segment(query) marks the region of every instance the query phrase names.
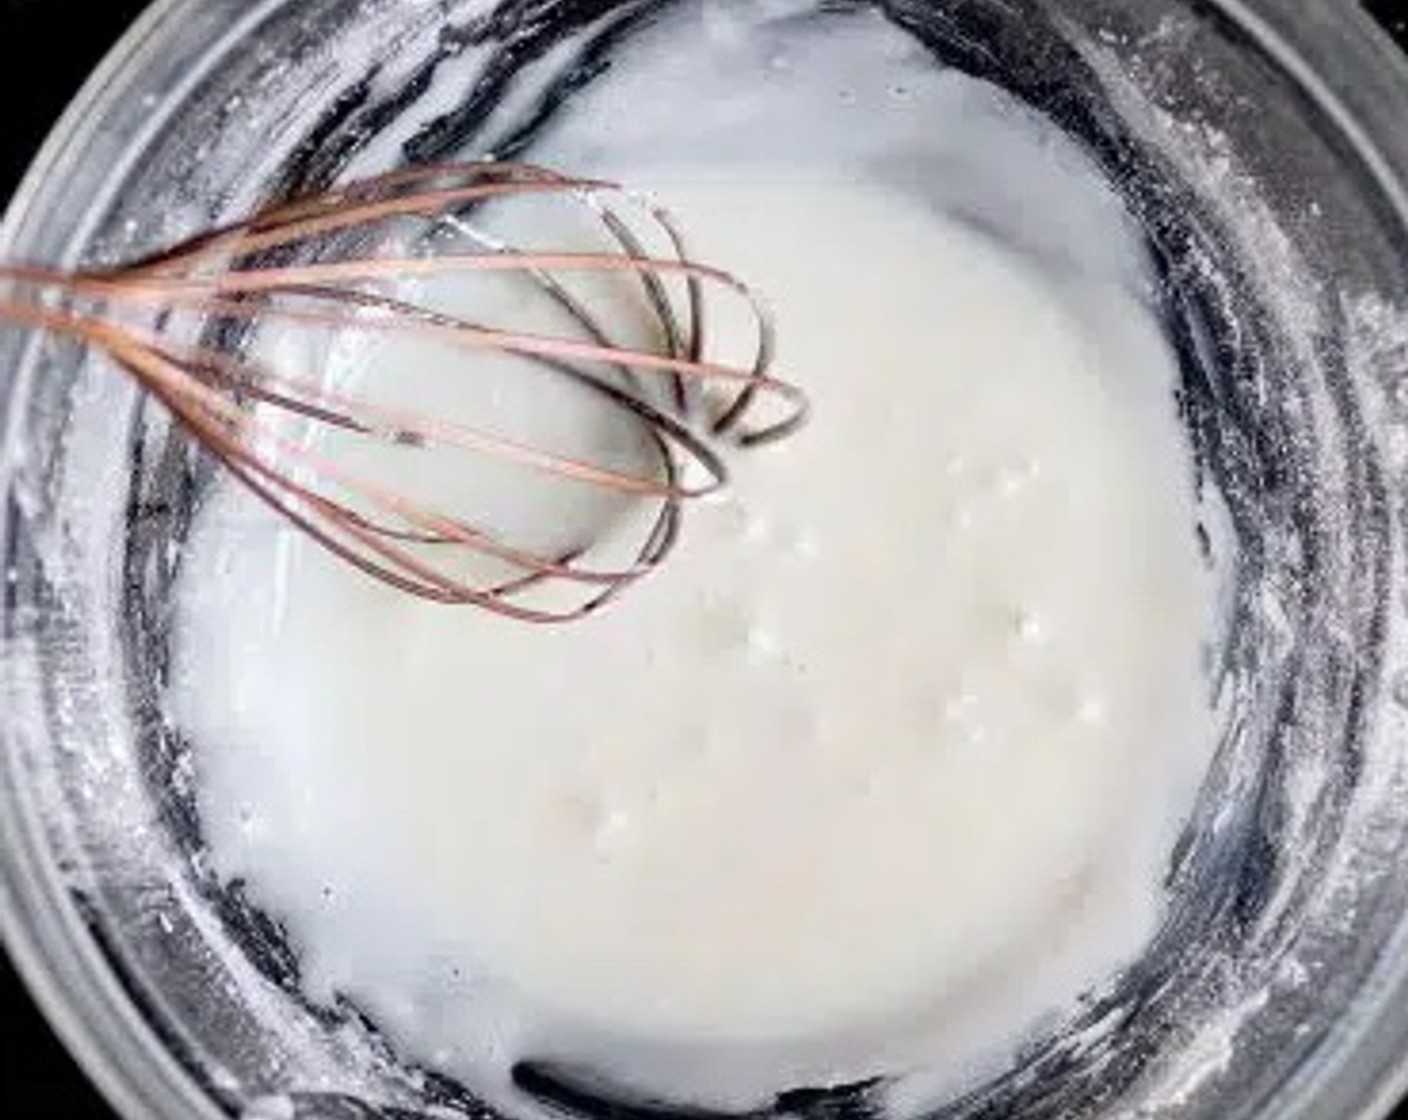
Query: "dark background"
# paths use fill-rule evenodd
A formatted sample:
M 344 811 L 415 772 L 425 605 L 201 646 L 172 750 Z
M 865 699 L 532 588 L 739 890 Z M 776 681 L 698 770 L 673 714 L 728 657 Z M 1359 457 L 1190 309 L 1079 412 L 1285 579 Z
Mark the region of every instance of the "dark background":
M 0 209 L 55 118 L 101 56 L 145 4 L 139 0 L 0 0 L 0 93 L 5 93 L 0 140 Z M 0 1113 L 0 1117 L 60 1117 L 64 1120 L 113 1120 L 113 1116 L 83 1078 L 36 1012 L 4 957 L 0 954 Z M 1366 5 L 1408 50 L 1408 0 L 1366 0 Z M 1393 1120 L 1408 1120 L 1407 1105 Z

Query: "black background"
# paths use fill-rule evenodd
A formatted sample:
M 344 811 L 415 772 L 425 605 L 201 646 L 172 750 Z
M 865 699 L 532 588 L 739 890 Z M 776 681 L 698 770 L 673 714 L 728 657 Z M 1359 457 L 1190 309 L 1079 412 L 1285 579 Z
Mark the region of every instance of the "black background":
M 6 95 L 0 113 L 0 204 L 6 199 L 58 113 L 108 47 L 143 7 L 143 0 L 0 0 L 0 91 Z M 91 1089 L 35 1011 L 16 977 L 0 954 L 0 1108 L 0 1117 L 53 1117 L 68 1120 L 113 1120 L 113 1116 Z M 1367 0 L 1366 6 L 1408 47 L 1408 0 Z M 1408 1120 L 1408 1105 L 1393 1119 Z

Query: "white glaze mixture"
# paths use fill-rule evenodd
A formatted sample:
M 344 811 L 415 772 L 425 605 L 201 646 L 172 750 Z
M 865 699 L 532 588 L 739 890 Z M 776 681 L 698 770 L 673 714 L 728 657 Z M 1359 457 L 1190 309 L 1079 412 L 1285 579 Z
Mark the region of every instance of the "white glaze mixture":
M 1174 419 L 1172 358 L 1137 292 L 1139 258 L 1115 205 L 1083 167 L 1023 115 L 990 107 L 997 126 L 975 162 L 1019 151 L 1068 213 L 1110 217 L 1101 245 L 1010 222 L 1010 247 L 969 220 L 990 198 L 937 210 L 881 174 L 821 172 L 815 161 L 740 164 L 722 178 L 683 162 L 642 164 L 638 172 L 680 216 L 701 258 L 723 263 L 768 293 L 779 322 L 782 368 L 812 393 L 817 419 L 794 443 L 744 458 L 728 500 L 692 511 L 678 557 L 600 618 L 553 633 L 411 602 L 344 570 L 233 491 L 218 495 L 188 558 L 175 701 L 197 747 L 205 820 L 216 864 L 287 923 L 314 995 L 352 993 L 415 1055 L 486 1086 L 523 1055 L 568 1058 L 671 1098 L 746 1106 L 792 1085 L 922 1069 L 954 1083 L 1003 1058 L 1027 1030 L 1134 957 L 1156 926 L 1169 847 L 1207 754 L 1199 644 L 1208 615 L 1193 535 L 1190 472 Z M 337 352 L 333 377 L 368 387 L 388 369 L 448 394 L 483 392 L 427 358 L 363 345 Z M 967 105 L 966 116 L 924 116 L 954 153 L 987 93 L 974 83 L 927 88 L 917 72 L 904 98 Z M 820 97 L 836 69 L 823 49 L 790 67 L 776 99 Z M 879 33 L 845 48 L 854 73 L 870 48 L 890 75 L 901 62 Z M 560 408 L 540 424 L 570 429 L 583 415 Z

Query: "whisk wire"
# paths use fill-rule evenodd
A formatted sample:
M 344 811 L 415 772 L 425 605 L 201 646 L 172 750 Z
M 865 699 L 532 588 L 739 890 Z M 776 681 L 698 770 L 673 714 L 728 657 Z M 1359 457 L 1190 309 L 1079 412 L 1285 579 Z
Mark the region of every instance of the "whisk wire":
M 750 288 L 723 269 L 691 260 L 680 228 L 665 209 L 612 183 L 518 163 L 469 163 L 403 169 L 278 204 L 123 266 L 73 273 L 26 265 L 0 266 L 0 322 L 74 339 L 109 356 L 252 493 L 335 555 L 394 588 L 436 602 L 471 604 L 523 622 L 562 622 L 590 615 L 663 562 L 678 542 L 683 504 L 725 486 L 729 473 L 716 441 L 753 446 L 788 436 L 805 422 L 809 403 L 799 388 L 772 375 L 776 333 L 768 309 Z M 504 354 L 562 378 L 636 424 L 657 461 L 650 471 L 620 468 L 485 428 L 373 401 L 311 377 L 294 376 L 249 354 L 248 333 L 268 327 L 417 338 L 460 350 Z M 525 545 L 364 474 L 273 417 L 290 416 L 305 437 L 323 429 L 413 452 L 449 451 L 484 457 L 544 476 L 658 504 L 658 509 L 624 563 L 589 563 L 596 539 L 549 551 Z M 559 335 L 476 322 L 387 293 L 385 287 L 450 275 L 520 277 L 567 321 L 574 333 Z M 469 214 L 529 198 L 564 199 L 591 214 L 611 248 L 579 251 L 524 251 L 485 232 Z M 638 284 L 652 329 L 652 348 L 620 339 L 607 320 L 564 281 L 573 275 Z M 752 356 L 737 366 L 709 357 L 705 315 L 711 292 L 744 303 L 757 333 Z M 493 561 L 508 572 L 472 576 L 442 555 L 446 548 Z M 419 255 L 403 251 L 406 221 L 426 224 Z M 754 417 L 763 398 L 779 416 Z M 445 235 L 478 251 L 444 248 Z M 179 343 L 182 328 L 202 340 Z M 569 587 L 581 593 L 557 603 Z

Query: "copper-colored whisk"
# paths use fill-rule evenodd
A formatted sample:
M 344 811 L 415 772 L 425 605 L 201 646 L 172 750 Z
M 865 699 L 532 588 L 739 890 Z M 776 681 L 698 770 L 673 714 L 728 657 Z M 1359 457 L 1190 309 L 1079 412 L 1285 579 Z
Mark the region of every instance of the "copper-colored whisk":
M 753 446 L 783 438 L 803 424 L 808 406 L 801 390 L 772 376 L 773 326 L 758 297 L 728 272 L 690 260 L 680 230 L 669 213 L 615 184 L 516 163 L 485 162 L 407 169 L 286 202 L 119 268 L 73 273 L 35 267 L 0 266 L 0 323 L 42 330 L 82 342 L 114 359 L 226 468 L 265 502 L 353 566 L 411 595 L 449 604 L 471 604 L 526 622 L 564 622 L 590 614 L 663 561 L 677 542 L 683 504 L 726 485 L 726 446 Z M 490 351 L 513 355 L 594 394 L 640 427 L 657 453 L 657 469 L 642 473 L 576 458 L 475 427 L 376 403 L 253 358 L 238 340 L 245 328 L 270 323 L 328 331 L 405 332 L 464 350 L 466 362 Z M 488 455 L 575 485 L 601 486 L 659 506 L 627 562 L 594 564 L 591 539 L 548 553 L 363 475 L 270 421 L 276 415 L 401 447 Z M 552 303 L 567 331 L 547 334 L 473 322 L 386 292 L 396 282 L 454 273 L 511 275 Z M 466 219 L 480 208 L 535 196 L 580 208 L 605 237 L 606 251 L 525 252 L 476 233 Z M 572 290 L 573 274 L 593 274 L 635 284 L 651 319 L 652 346 L 633 344 Z M 706 309 L 716 295 L 743 300 L 756 324 L 756 349 L 747 363 L 722 363 L 708 356 Z M 463 549 L 494 560 L 494 576 L 466 577 Z M 459 231 L 449 244 L 429 236 L 443 228 Z

